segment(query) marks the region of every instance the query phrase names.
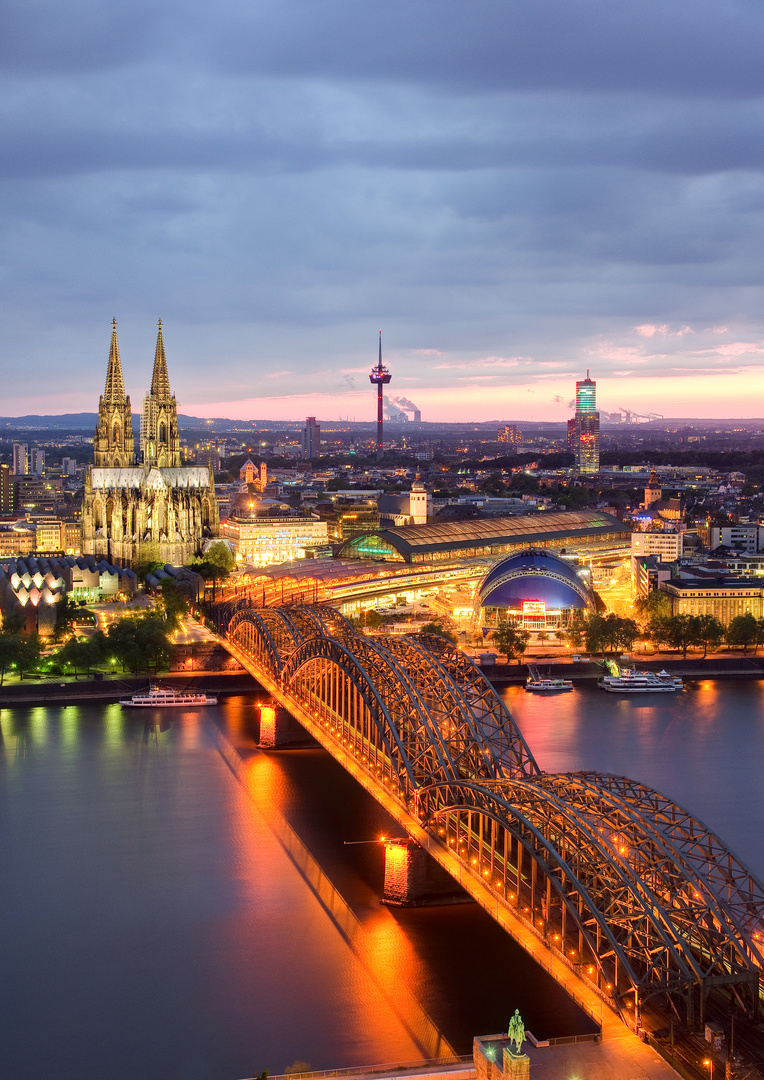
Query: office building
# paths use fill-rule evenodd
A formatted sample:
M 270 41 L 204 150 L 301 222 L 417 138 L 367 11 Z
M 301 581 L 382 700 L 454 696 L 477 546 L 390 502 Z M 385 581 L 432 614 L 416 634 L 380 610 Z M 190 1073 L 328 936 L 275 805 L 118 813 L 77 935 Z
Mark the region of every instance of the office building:
M 752 553 L 764 550 L 764 526 L 757 523 L 739 523 L 734 525 L 724 526 L 711 526 L 709 530 L 709 546 L 712 550 L 720 546 L 725 546 L 737 550 Z
M 45 453 L 44 449 L 34 446 L 31 450 L 29 468 L 29 472 L 33 475 L 39 477 L 43 475 L 45 468 Z
M 15 476 L 28 475 L 28 444 L 24 443 L 13 443 L 13 472 Z
M 305 426 L 302 433 L 302 455 L 304 459 L 308 460 L 320 457 L 320 426 L 316 421 L 316 417 L 307 417 Z
M 569 445 L 572 437 L 572 449 L 575 456 L 575 467 L 578 472 L 592 474 L 599 471 L 600 440 L 600 418 L 596 408 L 596 382 L 590 379 L 588 369 L 586 379 L 576 382 L 576 411 L 573 420 L 572 432 L 569 424 L 568 433 Z
M 237 563 L 259 567 L 305 558 L 307 553 L 328 546 L 327 522 L 309 516 L 297 515 L 271 516 L 255 513 L 251 515 L 234 514 L 220 525 L 220 536 L 231 543 Z
M 520 443 L 522 435 L 515 425 L 506 425 L 499 428 L 497 434 L 497 442 L 506 444 L 515 445 Z
M 51 517 L 41 517 L 34 520 L 35 532 L 35 553 L 64 553 L 66 544 L 66 527 L 63 520 Z
M 11 479 L 11 468 L 7 463 L 0 465 L 0 513 L 7 514 L 12 513 L 14 509 L 14 486 Z
M 673 578 L 661 583 L 660 587 L 671 599 L 672 615 L 686 614 L 691 615 L 713 615 L 727 627 L 736 616 L 750 614 L 758 619 L 764 617 L 764 584 L 753 580 L 719 578 L 715 580 L 683 580 Z

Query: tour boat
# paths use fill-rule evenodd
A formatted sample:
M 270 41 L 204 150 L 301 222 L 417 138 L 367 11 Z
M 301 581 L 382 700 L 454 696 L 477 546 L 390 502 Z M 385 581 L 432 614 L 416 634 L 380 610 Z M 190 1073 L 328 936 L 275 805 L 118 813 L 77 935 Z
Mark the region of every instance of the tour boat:
M 663 670 L 657 673 L 650 671 L 638 671 L 634 669 L 624 669 L 617 675 L 605 675 L 598 682 L 599 688 L 611 693 L 671 693 L 683 690 L 683 680 L 681 675 L 673 675 Z
M 524 688 L 527 691 L 542 692 L 552 692 L 573 691 L 573 681 L 560 678 L 535 678 L 529 677 L 526 682 Z
M 201 693 L 178 691 L 171 688 L 166 688 L 151 686 L 149 690 L 135 694 L 128 700 L 122 700 L 118 703 L 124 707 L 151 708 L 190 707 L 197 707 L 217 704 L 217 697 L 211 696 Z

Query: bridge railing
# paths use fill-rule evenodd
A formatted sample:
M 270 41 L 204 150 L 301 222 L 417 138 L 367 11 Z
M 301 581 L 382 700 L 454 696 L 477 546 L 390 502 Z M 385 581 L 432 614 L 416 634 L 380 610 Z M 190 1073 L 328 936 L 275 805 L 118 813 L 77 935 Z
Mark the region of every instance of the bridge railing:
M 451 1055 L 434 1059 L 423 1059 L 416 1061 L 388 1063 L 321 1071 L 310 1071 L 269 1076 L 268 1080 L 317 1080 L 355 1076 L 395 1074 L 402 1075 L 409 1073 L 418 1074 L 443 1068 L 452 1068 L 457 1072 L 459 1066 L 472 1066 L 474 1062 L 473 1055 Z M 256 1080 L 256 1078 L 247 1078 L 247 1080 Z

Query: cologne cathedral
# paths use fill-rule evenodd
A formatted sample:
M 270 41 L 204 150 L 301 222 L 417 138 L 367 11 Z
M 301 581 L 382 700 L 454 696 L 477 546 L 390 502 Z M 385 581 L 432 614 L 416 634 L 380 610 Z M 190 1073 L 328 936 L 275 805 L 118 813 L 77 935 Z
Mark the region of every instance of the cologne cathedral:
M 175 394 L 171 394 L 160 319 L 150 392 L 145 395 L 140 430 L 140 452 L 136 462 L 130 397 L 125 394 L 116 328 L 114 319 L 104 395 L 100 397 L 94 444 L 94 461 L 86 477 L 82 514 L 83 552 L 129 567 L 144 553 L 166 563 L 182 565 L 201 552 L 203 541 L 218 534 L 219 517 L 212 473 L 206 466 L 182 466 Z

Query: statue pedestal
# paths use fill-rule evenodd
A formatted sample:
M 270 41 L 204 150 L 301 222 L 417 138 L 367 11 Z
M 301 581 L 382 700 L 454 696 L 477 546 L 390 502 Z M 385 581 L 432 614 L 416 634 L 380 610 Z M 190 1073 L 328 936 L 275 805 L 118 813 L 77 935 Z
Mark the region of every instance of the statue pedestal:
M 530 1060 L 528 1056 L 522 1053 L 518 1053 L 508 1047 L 504 1049 L 503 1060 L 503 1074 L 504 1080 L 529 1080 L 530 1068 Z

